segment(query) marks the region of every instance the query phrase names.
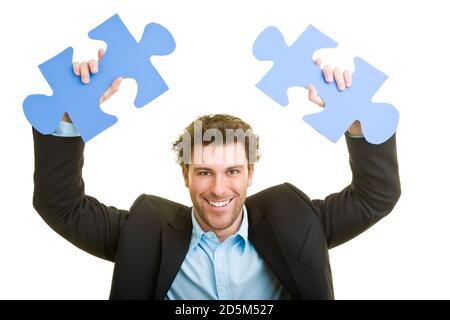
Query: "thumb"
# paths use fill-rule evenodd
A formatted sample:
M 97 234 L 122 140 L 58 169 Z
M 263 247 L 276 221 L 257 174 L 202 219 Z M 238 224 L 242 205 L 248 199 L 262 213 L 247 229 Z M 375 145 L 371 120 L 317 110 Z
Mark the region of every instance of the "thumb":
M 322 99 L 317 95 L 317 92 L 314 86 L 313 85 L 309 85 L 308 88 L 308 97 L 310 101 L 320 106 L 320 107 L 324 107 L 324 103 Z
M 100 104 L 104 103 L 107 100 L 115 94 L 120 88 L 122 77 L 118 77 L 113 83 L 105 92 L 100 99 Z
M 98 50 L 98 60 L 101 60 L 103 57 L 105 53 L 105 49 L 101 48 Z

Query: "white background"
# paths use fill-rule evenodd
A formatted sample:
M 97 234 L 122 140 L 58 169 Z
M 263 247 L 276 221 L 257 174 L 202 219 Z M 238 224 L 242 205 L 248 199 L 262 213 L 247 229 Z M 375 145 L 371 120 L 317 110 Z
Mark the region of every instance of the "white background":
M 103 106 L 103 110 L 120 117 L 117 124 L 88 143 L 86 149 L 84 175 L 87 193 L 110 205 L 127 209 L 140 193 L 156 194 L 189 205 L 190 199 L 170 148 L 172 142 L 185 126 L 197 116 L 209 113 L 228 113 L 239 116 L 253 125 L 261 140 L 262 159 L 256 168 L 254 184 L 249 190 L 251 194 L 270 186 L 287 181 L 294 183 L 312 198 L 321 198 L 346 186 L 351 180 L 344 138 L 335 145 L 317 133 L 301 119 L 304 114 L 318 111 L 318 107 L 308 102 L 305 89 L 299 88 L 289 89 L 290 105 L 283 109 L 254 86 L 271 66 L 252 57 L 251 47 L 258 34 L 267 26 L 274 25 L 280 28 L 289 44 L 311 23 L 339 43 L 341 49 L 316 53 L 328 62 L 352 68 L 352 57 L 358 55 L 387 74 L 389 78 L 375 96 L 373 101 L 388 102 L 396 106 L 401 115 L 397 136 L 402 189 L 402 197 L 390 216 L 354 240 L 330 251 L 336 299 L 449 299 L 450 279 L 448 181 L 448 115 L 447 91 L 449 80 L 448 58 L 450 54 L 446 30 L 450 30 L 446 1 L 166 1 L 28 1 L 0 2 L 1 57 L 0 162 L 0 299 L 108 299 L 113 264 L 91 256 L 74 247 L 50 229 L 32 208 L 33 151 L 31 129 L 23 114 L 22 102 L 27 95 L 35 93 L 52 94 L 37 66 L 69 46 L 74 46 L 76 61 L 96 57 L 97 48 L 105 45 L 86 37 L 89 31 L 115 13 L 119 14 L 135 37 L 140 38 L 145 24 L 155 21 L 168 28 L 177 42 L 177 49 L 170 56 L 151 58 L 170 87 L 169 91 L 142 109 L 137 109 L 132 105 L 136 92 L 135 80 L 126 80 L 120 92 Z

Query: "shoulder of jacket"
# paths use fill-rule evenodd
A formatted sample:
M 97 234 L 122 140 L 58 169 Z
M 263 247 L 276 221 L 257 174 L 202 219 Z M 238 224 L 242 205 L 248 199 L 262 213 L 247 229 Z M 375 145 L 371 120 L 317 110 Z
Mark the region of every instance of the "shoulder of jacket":
M 145 194 L 141 194 L 134 202 L 130 209 L 130 212 L 138 210 L 141 206 L 162 208 L 178 210 L 187 208 L 188 207 L 184 205 L 174 201 L 161 197 L 153 195 Z

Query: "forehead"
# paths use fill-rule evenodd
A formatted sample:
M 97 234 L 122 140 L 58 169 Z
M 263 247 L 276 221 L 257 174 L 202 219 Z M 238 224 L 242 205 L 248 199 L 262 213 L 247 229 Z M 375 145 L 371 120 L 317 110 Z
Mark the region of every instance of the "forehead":
M 208 145 L 195 145 L 193 152 L 193 165 L 224 165 L 228 166 L 239 165 L 246 165 L 247 163 L 245 148 L 244 143 L 235 142 L 234 143 L 222 144 L 218 144 L 212 143 Z

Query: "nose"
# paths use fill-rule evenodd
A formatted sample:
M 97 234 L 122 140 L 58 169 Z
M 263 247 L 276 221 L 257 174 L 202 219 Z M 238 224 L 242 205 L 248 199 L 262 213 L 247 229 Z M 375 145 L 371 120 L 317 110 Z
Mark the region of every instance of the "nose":
M 215 175 L 212 181 L 210 189 L 211 195 L 215 197 L 218 200 L 222 200 L 226 193 L 226 179 L 220 175 Z

